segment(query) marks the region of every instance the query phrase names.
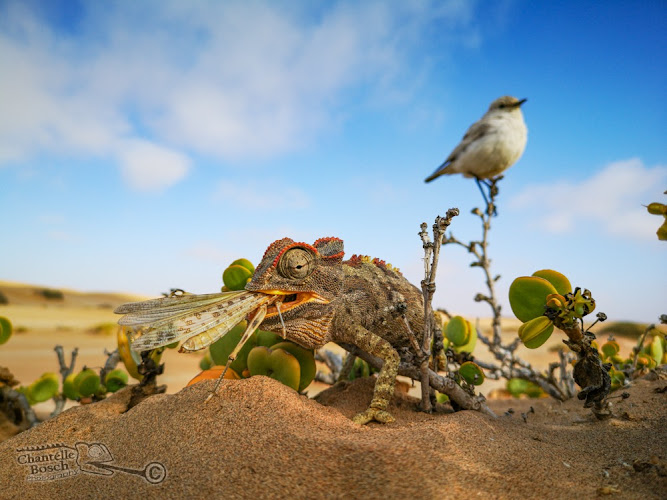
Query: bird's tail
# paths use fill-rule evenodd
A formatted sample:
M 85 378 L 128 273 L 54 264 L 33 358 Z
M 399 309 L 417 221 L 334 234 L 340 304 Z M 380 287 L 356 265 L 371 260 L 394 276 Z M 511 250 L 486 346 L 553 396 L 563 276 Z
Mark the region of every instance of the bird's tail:
M 435 172 L 425 179 L 426 184 L 427 183 L 433 180 L 442 175 L 448 174 L 452 173 L 448 170 L 450 163 L 449 161 L 446 161 L 438 167 L 435 171 L 433 171 Z

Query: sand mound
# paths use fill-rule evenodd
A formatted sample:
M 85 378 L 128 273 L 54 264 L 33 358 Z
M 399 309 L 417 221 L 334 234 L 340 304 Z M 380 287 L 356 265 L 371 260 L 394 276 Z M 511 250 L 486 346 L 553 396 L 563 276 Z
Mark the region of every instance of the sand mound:
M 590 498 L 601 492 L 611 492 L 618 498 L 660 498 L 667 489 L 665 457 L 667 446 L 667 417 L 665 407 L 664 381 L 640 381 L 629 390 L 631 397 L 615 404 L 616 417 L 604 422 L 595 422 L 579 400 L 561 404 L 551 399 L 491 402 L 499 417 L 492 419 L 470 410 L 451 414 L 442 407 L 438 413 L 428 415 L 413 411 L 416 401 L 400 394 L 391 409 L 397 421 L 392 425 L 357 426 L 348 419 L 365 408 L 371 396 L 373 380 L 364 379 L 334 387 L 318 396 L 319 404 L 266 377 L 255 377 L 245 380 L 224 382 L 218 398 L 203 403 L 214 382 L 204 382 L 170 395 L 155 395 L 126 412 L 129 393 L 127 389 L 97 404 L 72 408 L 61 415 L 0 444 L 0 498 L 27 498 L 154 497 L 165 498 L 350 498 L 445 498 L 483 496 L 490 498 Z M 527 415 L 527 422 L 520 416 L 532 405 L 536 411 Z M 510 416 L 503 413 L 512 405 L 515 411 Z M 55 475 L 73 474 L 56 480 Z

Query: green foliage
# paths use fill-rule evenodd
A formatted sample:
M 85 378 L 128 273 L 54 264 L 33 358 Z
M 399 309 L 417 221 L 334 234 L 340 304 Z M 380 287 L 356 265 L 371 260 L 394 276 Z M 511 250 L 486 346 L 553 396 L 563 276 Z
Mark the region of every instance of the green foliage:
M 656 202 L 648 204 L 647 208 L 648 212 L 653 215 L 663 216 L 664 218 L 662 225 L 658 229 L 656 233 L 659 240 L 667 241 L 667 205 Z M 665 193 L 667 194 L 667 190 Z
M 571 290 L 570 280 L 562 274 L 552 270 L 542 270 L 536 272 L 533 276 L 516 278 L 510 286 L 509 294 L 510 304 L 515 315 L 524 323 L 519 329 L 519 336 L 524 345 L 529 348 L 537 348 L 544 344 L 553 332 L 554 326 L 567 331 L 578 326 L 580 320 L 595 309 L 595 303 L 590 291 L 577 288 L 564 294 L 559 292 Z
M 264 375 L 279 381 L 297 391 L 300 384 L 301 371 L 299 363 L 296 357 L 282 349 L 272 349 L 268 347 L 259 346 L 252 349 L 248 356 L 248 369 L 251 376 L 256 375 Z
M 100 388 L 101 383 L 99 374 L 97 374 L 93 369 L 88 368 L 81 371 L 74 379 L 74 389 L 83 397 L 89 397 L 97 393 Z
M 465 352 L 472 353 L 476 345 L 477 339 L 477 331 L 469 321 L 460 316 L 454 316 L 451 320 L 443 324 L 442 330 L 444 335 L 445 348 L 449 348 L 457 353 L 461 353 Z
M 120 369 L 115 369 L 107 373 L 104 384 L 107 390 L 112 393 L 117 391 L 128 385 L 129 375 L 124 371 Z
M 54 289 L 41 289 L 36 292 L 43 297 L 48 300 L 64 300 L 64 295 L 62 291 Z
M 7 342 L 11 336 L 13 331 L 11 322 L 8 318 L 4 317 L 0 317 L 0 345 L 1 345 Z
M 251 278 L 254 272 L 254 267 L 252 263 L 246 259 L 238 259 L 223 271 L 222 279 L 225 287 L 229 290 L 243 290 L 248 282 Z
M 459 375 L 468 383 L 472 385 L 481 385 L 484 381 L 485 377 L 483 371 L 476 363 L 469 361 L 463 363 L 460 367 L 458 371 Z
M 528 397 L 533 398 L 538 398 L 544 396 L 544 391 L 534 382 L 519 378 L 513 378 L 506 381 L 506 389 L 511 395 L 517 398 L 524 394 Z
M 214 364 L 211 358 L 210 353 L 207 349 L 204 356 L 200 361 L 199 366 L 202 371 L 210 369 Z
M 76 374 L 72 373 L 65 378 L 63 385 L 63 389 L 62 393 L 66 398 L 74 401 L 78 401 L 81 397 L 81 396 L 76 388 L 75 383 Z
M 534 349 L 539 347 L 545 343 L 554 331 L 554 326 L 551 320 L 544 316 L 539 316 L 528 321 L 519 327 L 518 334 L 522 342 L 527 348 Z
M 445 337 L 456 346 L 462 346 L 469 342 L 473 328 L 469 321 L 460 316 L 454 316 L 447 324 L 444 330 Z
M 367 377 L 378 371 L 362 359 L 357 357 L 354 362 L 353 366 L 348 375 L 348 380 L 354 380 L 360 378 Z
M 512 310 L 517 318 L 524 322 L 528 321 L 544 314 L 547 297 L 552 294 L 557 294 L 557 290 L 550 282 L 543 278 L 534 276 L 528 277 L 520 277 L 515 279 L 510 286 L 509 293 L 509 299 Z
M 54 373 L 49 372 L 42 374 L 42 376 L 27 388 L 26 395 L 30 404 L 40 403 L 48 400 L 54 397 L 58 393 L 59 385 L 58 376 Z
M 533 273 L 533 276 L 538 277 L 545 279 L 551 283 L 556 290 L 558 294 L 565 295 L 572 292 L 572 287 L 570 282 L 568 278 L 564 275 L 556 271 L 548 269 L 540 270 Z
M 446 395 L 436 391 L 436 398 L 437 402 L 442 404 L 447 402 L 451 399 Z
M 300 368 L 299 384 L 297 390 L 301 391 L 308 387 L 314 378 L 316 373 L 316 365 L 313 351 L 302 347 L 290 341 L 283 341 L 272 346 L 271 350 L 283 350 L 295 357 L 299 364 Z
M 240 258 L 231 263 L 231 265 L 238 265 L 244 267 L 252 274 L 254 273 L 255 269 L 254 265 L 249 260 L 244 258 Z

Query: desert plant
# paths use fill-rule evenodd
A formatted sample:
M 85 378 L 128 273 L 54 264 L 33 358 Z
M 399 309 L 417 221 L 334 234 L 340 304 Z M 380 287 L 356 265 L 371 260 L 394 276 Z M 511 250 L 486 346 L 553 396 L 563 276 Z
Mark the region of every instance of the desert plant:
M 576 397 L 585 401 L 585 407 L 592 407 L 595 415 L 599 418 L 604 418 L 610 415 L 609 406 L 606 400 L 611 388 L 610 365 L 602 362 L 599 352 L 593 343 L 595 336 L 589 329 L 599 321 L 604 321 L 607 316 L 603 313 L 598 313 L 596 322 L 584 331 L 583 318 L 595 310 L 595 303 L 590 290 L 577 288 L 573 290 L 567 277 L 554 270 L 541 270 L 532 275 L 516 278 L 511 285 L 509 291 L 510 304 L 516 317 L 523 322 L 518 332 L 521 342 L 527 347 L 533 349 L 538 348 L 546 342 L 556 327 L 564 332 L 568 338 L 562 341 L 576 354 L 577 358 L 573 371 L 573 378 L 582 389 Z
M 10 338 L 13 332 L 13 328 L 11 323 L 8 318 L 4 317 L 0 317 L 0 345 L 6 343 Z
M 507 380 L 518 378 L 535 383 L 544 391 L 556 399 L 563 401 L 574 395 L 574 382 L 568 369 L 571 358 L 571 354 L 559 350 L 560 361 L 551 364 L 545 373 L 533 368 L 530 364 L 517 356 L 516 350 L 520 344 L 519 338 L 507 345 L 502 343 L 501 306 L 498 302 L 494 284 L 502 277 L 492 273 L 488 247 L 491 223 L 496 212 L 496 200 L 499 193 L 498 183 L 503 176 L 489 180 L 489 197 L 485 199 L 485 209 L 474 208 L 471 213 L 480 219 L 482 232 L 481 238 L 466 243 L 458 239 L 450 232 L 443 241 L 443 245 L 455 245 L 466 249 L 474 258 L 469 266 L 482 269 L 487 289 L 486 293 L 476 293 L 474 301 L 487 303 L 491 309 L 492 317 L 492 334 L 490 338 L 480 332 L 478 328 L 475 328 L 478 340 L 485 345 L 495 358 L 496 362 L 475 361 L 485 371 L 485 377 L 496 380 L 503 378 Z M 438 310 L 446 316 L 452 317 L 446 310 Z M 559 375 L 555 374 L 559 369 Z
M 646 207 L 648 212 L 653 215 L 663 216 L 663 223 L 658 229 L 656 233 L 659 240 L 667 241 L 667 205 L 655 202 L 651 203 Z M 667 194 L 667 191 L 664 192 Z
M 41 289 L 36 292 L 47 300 L 64 300 L 64 295 L 62 291 L 54 289 Z

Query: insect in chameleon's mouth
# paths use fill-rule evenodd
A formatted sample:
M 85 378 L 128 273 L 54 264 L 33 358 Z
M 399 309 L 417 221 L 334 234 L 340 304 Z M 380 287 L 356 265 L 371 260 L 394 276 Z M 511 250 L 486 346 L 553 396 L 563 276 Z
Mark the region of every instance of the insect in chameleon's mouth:
M 300 292 L 273 290 L 260 292 L 276 297 L 268 306 L 266 316 L 268 318 L 284 313 L 290 310 L 307 303 L 320 303 L 325 304 L 330 301 L 313 292 Z M 276 307 L 276 303 L 278 303 L 278 307 Z

